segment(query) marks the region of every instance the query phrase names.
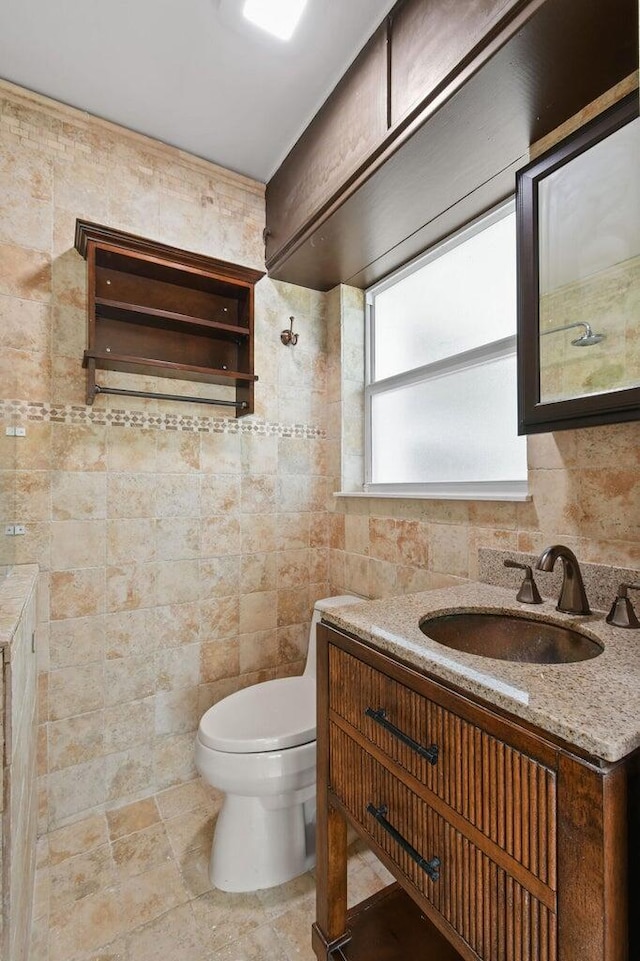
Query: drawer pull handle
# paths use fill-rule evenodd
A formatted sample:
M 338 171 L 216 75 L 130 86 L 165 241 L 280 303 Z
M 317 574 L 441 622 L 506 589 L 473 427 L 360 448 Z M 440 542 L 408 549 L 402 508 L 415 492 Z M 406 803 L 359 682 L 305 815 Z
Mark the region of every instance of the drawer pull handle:
M 370 717 L 402 742 L 411 748 L 420 756 L 426 759 L 430 764 L 435 765 L 438 759 L 439 749 L 437 745 L 433 744 L 427 747 L 420 744 L 389 721 L 386 717 L 386 711 L 382 708 L 375 710 L 371 707 L 367 707 L 364 712 L 366 716 Z
M 430 860 L 425 859 L 395 828 L 386 818 L 387 808 L 384 804 L 378 807 L 370 802 L 367 806 L 367 810 L 380 824 L 383 828 L 425 873 L 434 881 L 438 881 L 440 876 L 439 870 L 441 863 L 440 859 L 435 857 Z

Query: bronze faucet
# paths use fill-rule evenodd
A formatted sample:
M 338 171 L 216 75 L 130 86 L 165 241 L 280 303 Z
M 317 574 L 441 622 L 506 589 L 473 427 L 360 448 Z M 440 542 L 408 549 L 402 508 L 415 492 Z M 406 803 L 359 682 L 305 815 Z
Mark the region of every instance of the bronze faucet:
M 536 564 L 537 569 L 548 572 L 553 570 L 556 560 L 560 558 L 563 564 L 563 580 L 560 595 L 556 609 L 559 611 L 571 614 L 591 614 L 578 561 L 574 553 L 564 545 L 554 545 L 545 549 L 540 555 Z

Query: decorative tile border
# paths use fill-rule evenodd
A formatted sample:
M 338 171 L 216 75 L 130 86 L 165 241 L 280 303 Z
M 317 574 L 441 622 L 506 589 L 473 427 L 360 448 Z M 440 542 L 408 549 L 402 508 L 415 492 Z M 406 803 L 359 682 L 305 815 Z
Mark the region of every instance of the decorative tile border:
M 121 409 L 99 409 L 82 405 L 59 405 L 18 400 L 0 400 L 0 420 L 24 420 L 84 426 L 89 425 L 121 427 L 184 432 L 242 434 L 317 439 L 326 439 L 326 430 L 313 425 L 272 423 L 258 420 L 219 418 L 196 415 L 188 415 L 171 412 L 163 413 Z

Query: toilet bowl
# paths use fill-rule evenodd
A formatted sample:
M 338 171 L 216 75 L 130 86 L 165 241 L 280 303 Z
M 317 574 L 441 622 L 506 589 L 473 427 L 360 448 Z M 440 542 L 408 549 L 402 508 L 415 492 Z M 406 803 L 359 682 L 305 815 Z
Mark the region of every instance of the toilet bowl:
M 277 679 L 250 686 L 224 698 L 207 711 L 201 719 L 196 740 L 195 761 L 197 769 L 205 781 L 226 794 L 217 820 L 208 874 L 214 887 L 231 892 L 252 891 L 284 883 L 309 869 L 315 862 L 316 722 L 316 627 L 325 608 L 356 603 L 362 598 L 344 595 L 317 601 L 314 607 L 305 671 L 302 676 Z

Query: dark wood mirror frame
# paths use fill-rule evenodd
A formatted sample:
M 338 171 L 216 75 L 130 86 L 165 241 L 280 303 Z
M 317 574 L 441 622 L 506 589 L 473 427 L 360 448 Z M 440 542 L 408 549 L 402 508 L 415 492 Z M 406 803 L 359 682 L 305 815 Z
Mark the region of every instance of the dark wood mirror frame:
M 516 174 L 516 205 L 518 282 L 518 434 L 536 433 L 640 419 L 640 387 L 626 388 L 550 402 L 540 402 L 539 282 L 538 186 L 542 179 L 636 118 L 639 114 L 638 95 L 635 91 L 558 144 Z

